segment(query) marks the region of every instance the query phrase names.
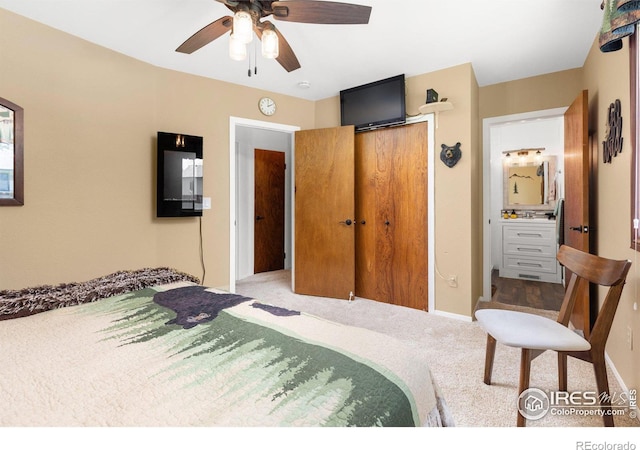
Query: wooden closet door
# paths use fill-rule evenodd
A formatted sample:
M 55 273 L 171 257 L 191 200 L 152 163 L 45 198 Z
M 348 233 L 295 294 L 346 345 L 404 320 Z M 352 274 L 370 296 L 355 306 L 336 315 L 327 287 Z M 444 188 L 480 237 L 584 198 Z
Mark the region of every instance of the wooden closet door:
M 354 190 L 354 126 L 297 131 L 295 137 L 295 236 L 294 291 L 301 294 L 346 299 L 355 291 Z
M 378 130 L 358 135 L 356 139 L 356 209 L 357 213 L 356 238 L 356 295 L 363 297 L 427 311 L 428 302 L 427 225 L 427 128 L 425 123 L 411 125 Z

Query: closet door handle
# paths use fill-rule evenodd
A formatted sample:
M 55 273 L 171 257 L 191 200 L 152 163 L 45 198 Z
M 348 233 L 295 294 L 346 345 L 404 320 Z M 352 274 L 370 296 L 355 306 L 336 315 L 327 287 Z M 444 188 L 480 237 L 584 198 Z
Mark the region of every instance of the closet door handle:
M 364 224 L 365 226 L 366 222 L 365 220 L 361 220 L 360 224 L 361 223 L 363 226 Z
M 344 224 L 348 226 L 349 226 L 354 222 L 350 219 L 346 219 L 345 221 L 338 222 L 341 224 Z
M 387 226 L 391 225 L 389 224 L 391 223 L 387 220 L 383 223 Z
M 259 215 L 256 216 L 256 221 L 259 221 L 264 219 L 264 217 Z

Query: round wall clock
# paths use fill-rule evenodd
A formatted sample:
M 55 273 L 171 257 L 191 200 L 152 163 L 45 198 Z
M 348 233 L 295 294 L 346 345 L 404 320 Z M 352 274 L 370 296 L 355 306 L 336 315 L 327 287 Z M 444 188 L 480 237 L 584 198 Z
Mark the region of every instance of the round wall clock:
M 264 97 L 259 100 L 259 108 L 262 114 L 269 116 L 273 115 L 276 111 L 276 104 L 274 100 L 268 97 Z

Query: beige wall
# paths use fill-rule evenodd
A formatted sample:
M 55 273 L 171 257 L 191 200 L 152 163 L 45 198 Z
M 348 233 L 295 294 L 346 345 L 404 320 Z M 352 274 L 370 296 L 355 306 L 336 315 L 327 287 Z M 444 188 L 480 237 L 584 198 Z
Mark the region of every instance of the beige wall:
M 543 110 L 569 106 L 582 89 L 582 69 L 578 68 L 529 78 L 482 87 L 479 91 L 479 114 L 482 119 L 526 112 Z
M 155 219 L 155 138 L 157 130 L 204 136 L 204 195 L 212 198 L 213 209 L 205 212 L 203 218 L 206 284 L 227 287 L 229 275 L 229 115 L 267 121 L 257 110 L 257 101 L 265 92 L 158 68 L 129 58 L 0 9 L 0 85 L 1 95 L 25 109 L 25 206 L 0 208 L 0 289 L 11 289 L 43 284 L 86 280 L 118 270 L 169 266 L 201 277 L 198 218 Z M 279 103 L 279 112 L 269 120 L 307 128 L 314 128 L 314 103 L 286 96 L 271 94 Z
M 417 114 L 419 106 L 425 103 L 427 89 L 434 88 L 441 98 L 447 97 L 454 106 L 453 110 L 440 113 L 437 120 L 438 126 L 435 130 L 435 250 L 435 258 L 438 272 L 446 277 L 457 276 L 458 288 L 452 288 L 441 276 L 436 276 L 435 296 L 437 310 L 471 317 L 475 302 L 481 294 L 481 282 L 475 269 L 482 266 L 482 258 L 477 246 L 481 244 L 481 233 L 475 225 L 481 208 L 478 204 L 478 181 L 482 158 L 477 134 L 478 108 L 477 83 L 470 63 L 439 71 L 408 78 L 407 83 L 407 115 Z M 452 146 L 461 142 L 462 159 L 452 168 L 445 166 L 439 159 L 442 144 Z
M 340 119 L 340 106 L 339 95 L 322 100 L 316 102 L 315 109 L 315 120 L 316 118 L 315 127 L 318 128 L 325 128 L 339 126 L 341 122 Z
M 609 338 L 607 346 L 607 352 L 628 388 L 640 387 L 640 311 L 634 310 L 634 303 L 640 302 L 640 253 L 630 249 L 631 197 L 631 159 L 629 66 L 628 39 L 625 39 L 623 50 L 609 53 L 601 53 L 595 41 L 584 66 L 584 88 L 589 90 L 589 121 L 594 143 L 597 148 L 597 224 L 597 253 L 610 258 L 631 260 L 632 264 Z M 622 107 L 624 150 L 608 164 L 602 163 L 602 142 L 606 137 L 606 127 L 609 105 L 617 99 L 621 100 Z M 634 339 L 633 346 L 634 350 L 630 350 L 627 345 L 627 327 L 632 327 Z M 604 299 L 605 291 L 600 291 L 600 302 Z

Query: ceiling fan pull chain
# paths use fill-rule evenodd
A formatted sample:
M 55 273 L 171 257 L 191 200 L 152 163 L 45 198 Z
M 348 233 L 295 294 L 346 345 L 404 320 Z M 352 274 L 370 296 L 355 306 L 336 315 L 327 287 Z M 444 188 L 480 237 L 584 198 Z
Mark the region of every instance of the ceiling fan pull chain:
M 254 43 L 254 50 L 253 54 L 254 60 L 254 67 L 253 72 L 256 76 L 257 74 L 257 52 L 256 48 L 255 48 L 257 44 Z M 248 73 L 248 77 L 252 77 L 251 60 L 251 56 L 249 55 L 247 59 L 249 63 Z

